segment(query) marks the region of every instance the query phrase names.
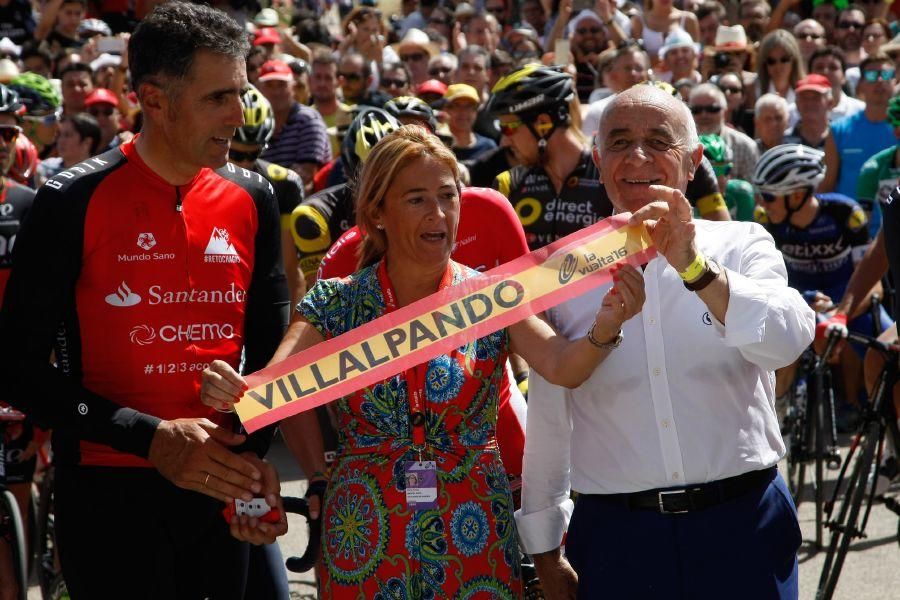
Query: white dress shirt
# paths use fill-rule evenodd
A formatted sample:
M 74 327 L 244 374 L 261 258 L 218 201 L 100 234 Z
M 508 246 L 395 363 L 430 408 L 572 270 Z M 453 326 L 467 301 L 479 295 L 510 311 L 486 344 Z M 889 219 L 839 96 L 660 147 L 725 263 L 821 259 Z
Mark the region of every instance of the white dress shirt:
M 730 296 L 724 324 L 718 322 L 698 296 L 685 288 L 675 269 L 659 255 L 644 270 L 646 298 L 642 312 L 623 324 L 624 342 L 611 352 L 585 383 L 572 391 L 551 384 L 531 372 L 521 508 L 516 515 L 520 538 L 527 553 L 545 552 L 559 547 L 573 509 L 569 488 L 585 494 L 616 494 L 714 481 L 773 466 L 786 453 L 774 407 L 774 369 L 790 364 L 813 341 L 814 313 L 796 290 L 788 287 L 784 262 L 770 235 L 757 223 L 697 221 L 697 246 L 703 254 L 718 261 L 727 274 Z M 547 311 L 556 329 L 571 339 L 584 336 L 610 283 Z

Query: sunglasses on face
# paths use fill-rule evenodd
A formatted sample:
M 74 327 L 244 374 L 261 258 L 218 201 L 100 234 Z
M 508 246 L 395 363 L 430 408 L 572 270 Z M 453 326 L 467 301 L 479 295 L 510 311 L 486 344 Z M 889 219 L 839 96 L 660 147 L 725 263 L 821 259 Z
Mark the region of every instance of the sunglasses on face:
M 791 62 L 792 58 L 788 56 L 783 56 L 779 58 L 771 57 L 766 58 L 766 64 L 769 66 L 773 66 L 777 64 L 786 64 Z
M 428 72 L 430 76 L 435 76 L 452 72 L 454 70 L 448 66 L 438 66 L 431 68 Z
M 400 57 L 402 62 L 419 62 L 425 58 L 425 53 L 413 53 L 411 54 L 401 55 Z
M 796 36 L 798 40 L 801 40 L 809 42 L 812 41 L 816 41 L 825 37 L 826 36 L 815 33 L 806 33 L 804 34 L 799 34 Z
M 27 115 L 23 117 L 24 120 L 35 123 L 38 123 L 49 127 L 55 125 L 61 119 L 61 109 L 43 116 Z
M 884 81 L 892 81 L 896 73 L 894 69 L 873 69 L 863 71 L 863 76 L 866 82 L 872 83 L 876 82 L 880 79 Z
M 0 126 L 0 137 L 4 142 L 8 144 L 14 142 L 18 137 L 22 131 L 18 126 Z
M 872 33 L 865 35 L 865 40 L 868 41 L 872 41 L 885 37 L 885 36 L 883 32 L 878 32 L 880 33 Z
M 861 22 L 849 21 L 842 21 L 837 24 L 838 29 L 852 29 L 859 30 L 864 28 L 865 24 Z
M 724 94 L 729 95 L 735 95 L 740 94 L 744 91 L 739 87 L 720 87 L 720 89 Z
M 232 149 L 229 150 L 229 157 L 232 162 L 240 163 L 256 161 L 262 153 L 263 148 L 259 148 L 257 151 L 245 152 Z
M 112 106 L 107 106 L 103 107 L 93 107 L 88 109 L 88 113 L 95 117 L 103 116 L 108 117 L 112 116 L 114 109 Z
M 802 188 L 786 194 L 781 193 L 777 194 L 760 191 L 757 193 L 759 198 L 766 203 L 771 203 L 778 199 L 784 198 L 786 200 L 794 196 L 801 196 L 812 192 L 811 188 Z
M 698 115 L 703 113 L 716 114 L 722 111 L 722 107 L 717 104 L 711 104 L 713 105 L 703 106 L 696 105 L 690 107 L 691 113 L 694 115 Z
M 508 137 L 514 135 L 515 131 L 525 123 L 520 120 L 515 120 L 517 121 L 501 122 L 499 123 L 499 127 L 502 135 Z
M 586 28 L 576 28 L 576 33 L 580 35 L 586 35 L 588 34 L 595 35 L 602 30 L 598 27 L 588 27 Z
M 408 85 L 408 82 L 404 79 L 405 80 L 386 78 L 382 78 L 381 81 L 382 85 L 387 88 L 402 88 Z
M 339 75 L 349 81 L 360 81 L 364 76 L 360 73 L 339 73 Z

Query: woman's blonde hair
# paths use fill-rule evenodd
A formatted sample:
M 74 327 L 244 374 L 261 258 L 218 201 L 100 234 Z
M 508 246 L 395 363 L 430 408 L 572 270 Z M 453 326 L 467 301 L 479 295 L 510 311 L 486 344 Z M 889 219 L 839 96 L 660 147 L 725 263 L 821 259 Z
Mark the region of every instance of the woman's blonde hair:
M 767 34 L 761 41 L 757 58 L 757 66 L 760 94 L 768 93 L 771 80 L 766 64 L 770 53 L 777 47 L 782 48 L 791 59 L 790 88 L 794 88 L 799 80 L 806 75 L 801 53 L 795 37 L 789 31 L 778 29 Z
M 406 125 L 384 137 L 375 145 L 364 164 L 360 174 L 356 197 L 356 219 L 362 236 L 357 267 L 361 269 L 377 262 L 386 252 L 388 241 L 384 231 L 376 228 L 375 215 L 384 205 L 387 193 L 400 171 L 419 158 L 430 157 L 442 162 L 450 169 L 459 189 L 460 174 L 456 158 L 452 151 L 435 136 L 419 125 Z

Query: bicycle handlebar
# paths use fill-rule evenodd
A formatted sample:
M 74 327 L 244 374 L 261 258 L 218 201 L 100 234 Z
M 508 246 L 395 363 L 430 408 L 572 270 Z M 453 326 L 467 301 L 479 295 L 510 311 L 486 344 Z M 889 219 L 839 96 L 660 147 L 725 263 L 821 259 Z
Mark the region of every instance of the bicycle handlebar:
M 306 549 L 302 557 L 289 557 L 285 562 L 286 567 L 290 572 L 300 573 L 305 572 L 313 568 L 317 562 L 321 536 L 321 517 L 313 520 L 309 519 L 309 509 L 308 502 L 305 498 L 291 497 L 282 497 L 285 512 L 301 515 L 307 519 L 309 531 L 308 542 Z

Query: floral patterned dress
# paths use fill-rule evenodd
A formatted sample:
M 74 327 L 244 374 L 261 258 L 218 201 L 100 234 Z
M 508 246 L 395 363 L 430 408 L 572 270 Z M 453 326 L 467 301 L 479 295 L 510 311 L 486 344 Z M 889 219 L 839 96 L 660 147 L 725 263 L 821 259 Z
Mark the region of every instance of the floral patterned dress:
M 409 402 L 405 377 L 401 374 L 338 400 L 339 450 L 325 499 L 322 544 L 323 558 L 319 573 L 320 597 L 386 600 L 519 598 L 521 594 L 519 559 L 511 494 L 497 448 L 495 431 L 498 409 L 498 388 L 508 351 L 507 331 L 501 330 L 428 362 L 425 378 L 426 412 L 426 457 L 437 462 L 438 509 L 414 511 L 407 506 L 404 471 L 406 461 L 420 460 L 412 448 Z M 346 278 L 319 281 L 302 301 L 297 309 L 328 339 L 380 317 L 387 310 L 375 265 Z M 453 263 L 453 284 L 478 273 Z

